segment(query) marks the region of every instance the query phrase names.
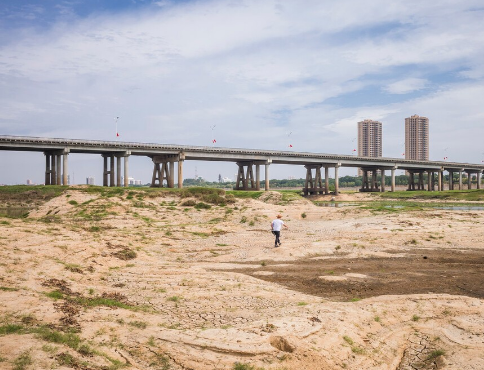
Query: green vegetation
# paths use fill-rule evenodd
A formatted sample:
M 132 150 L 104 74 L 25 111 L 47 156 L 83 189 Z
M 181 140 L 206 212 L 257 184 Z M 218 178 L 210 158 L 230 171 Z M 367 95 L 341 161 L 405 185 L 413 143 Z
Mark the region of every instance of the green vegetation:
M 236 198 L 244 199 L 248 198 L 257 199 L 264 193 L 261 191 L 246 191 L 234 190 L 232 191 L 226 191 L 227 195 L 231 195 Z
M 53 185 L 49 186 L 39 185 L 34 186 L 26 185 L 14 185 L 12 186 L 4 186 L 0 187 L 0 195 L 1 199 L 12 200 L 23 200 L 28 199 L 37 200 L 35 199 L 47 200 L 51 199 L 60 195 L 69 188 L 66 186 L 59 186 Z
M 426 361 L 429 361 L 441 356 L 445 355 L 445 350 L 434 350 L 436 351 L 432 351 L 426 359 Z
M 23 327 L 22 325 L 14 324 L 5 324 L 7 325 L 0 326 L 0 335 L 6 335 L 11 334 L 20 333 L 23 331 Z
M 416 322 L 420 320 L 420 317 L 417 315 L 413 315 L 412 317 L 412 321 Z
M 32 364 L 32 360 L 29 352 L 27 351 L 19 355 L 14 361 L 14 365 L 13 370 L 23 370 L 27 369 L 28 366 Z
M 146 329 L 148 325 L 146 322 L 140 321 L 131 321 L 133 322 L 128 322 L 128 325 L 135 327 L 139 329 Z
M 233 370 L 256 370 L 254 366 L 246 363 L 242 363 L 236 362 L 234 365 Z
M 0 291 L 17 291 L 20 290 L 16 288 L 6 287 L 0 286 Z

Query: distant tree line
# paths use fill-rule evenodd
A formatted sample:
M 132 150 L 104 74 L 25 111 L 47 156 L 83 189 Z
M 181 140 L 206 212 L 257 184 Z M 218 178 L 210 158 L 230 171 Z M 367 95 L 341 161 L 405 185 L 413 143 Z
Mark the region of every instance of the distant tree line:
M 222 181 L 214 182 L 206 181 L 200 177 L 196 179 L 186 178 L 183 182 L 183 186 L 186 187 L 194 186 L 218 188 L 235 188 L 237 182 L 220 182 Z M 270 179 L 270 188 L 293 188 L 304 187 L 306 179 L 300 178 L 298 179 Z M 344 176 L 339 178 L 339 186 L 343 188 L 348 187 L 362 187 L 362 176 Z M 395 178 L 395 186 L 407 186 L 409 179 L 407 175 L 397 175 Z M 335 178 L 329 178 L 329 185 L 330 189 L 334 189 L 335 183 Z M 391 176 L 385 176 L 385 186 L 391 186 Z M 477 177 L 473 175 L 471 178 L 471 182 L 475 184 L 477 183 Z M 463 175 L 463 183 L 468 184 L 468 178 Z M 448 183 L 449 175 L 444 175 L 444 181 Z M 458 183 L 459 177 L 454 175 L 454 183 Z M 381 184 L 381 176 L 377 175 L 377 182 Z M 261 180 L 261 188 L 264 188 L 265 184 L 265 180 Z M 425 174 L 424 179 L 424 183 L 427 184 L 427 177 Z M 415 175 L 415 181 L 417 182 L 418 175 Z M 484 178 L 480 180 L 482 184 Z M 437 177 L 435 176 L 436 181 L 437 183 Z

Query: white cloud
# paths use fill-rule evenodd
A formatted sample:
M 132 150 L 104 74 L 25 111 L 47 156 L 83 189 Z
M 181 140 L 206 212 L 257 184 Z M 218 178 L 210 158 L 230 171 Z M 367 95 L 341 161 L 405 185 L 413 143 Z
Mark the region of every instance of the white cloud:
M 403 80 L 402 80 L 389 84 L 385 87 L 383 89 L 388 92 L 392 94 L 405 94 L 416 91 L 424 89 L 428 83 L 427 79 L 413 78 L 408 78 Z

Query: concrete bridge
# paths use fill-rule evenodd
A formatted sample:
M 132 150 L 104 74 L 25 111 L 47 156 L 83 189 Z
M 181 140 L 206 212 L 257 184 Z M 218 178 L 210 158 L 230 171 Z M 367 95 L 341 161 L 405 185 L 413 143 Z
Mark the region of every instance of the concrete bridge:
M 363 172 L 363 183 L 361 191 L 385 191 L 384 181 L 378 183 L 377 178 L 378 171 L 385 179 L 385 171 L 391 171 L 391 191 L 395 191 L 395 170 L 399 169 L 407 171 L 409 178 L 408 190 L 424 190 L 424 179 L 427 178 L 427 191 L 444 190 L 444 170 L 449 173 L 448 189 L 453 190 L 458 185 L 458 189 L 463 189 L 463 173 L 467 173 L 469 180 L 473 174 L 477 176 L 477 188 L 480 189 L 480 180 L 484 165 L 433 161 L 420 161 L 380 157 L 378 158 L 316 153 L 233 148 L 224 148 L 128 142 L 29 137 L 19 136 L 0 136 L 0 150 L 9 151 L 28 151 L 43 152 L 46 160 L 45 173 L 45 185 L 67 185 L 68 161 L 69 154 L 80 153 L 97 154 L 103 157 L 103 186 L 128 186 L 129 157 L 133 155 L 150 157 L 154 164 L 151 186 L 156 187 L 175 187 L 175 163 L 177 163 L 177 179 L 179 188 L 183 187 L 183 164 L 185 160 L 219 161 L 236 162 L 238 169 L 236 189 L 245 190 L 260 190 L 260 166 L 264 166 L 265 174 L 265 190 L 269 190 L 269 167 L 273 164 L 303 165 L 306 169 L 305 194 L 329 194 L 329 169 L 334 170 L 335 186 L 335 194 L 339 193 L 338 172 L 339 167 L 348 167 L 361 168 Z M 124 167 L 124 184 L 121 183 L 122 167 Z M 468 181 L 468 189 L 472 187 L 471 181 Z M 456 172 L 459 179 L 453 178 Z M 322 173 L 324 167 L 324 185 Z

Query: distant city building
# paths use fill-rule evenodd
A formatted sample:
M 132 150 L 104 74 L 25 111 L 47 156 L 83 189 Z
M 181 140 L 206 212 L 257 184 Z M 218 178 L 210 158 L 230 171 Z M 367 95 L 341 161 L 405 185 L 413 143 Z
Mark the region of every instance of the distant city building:
M 33 185 L 33 184 L 32 180 L 28 179 L 27 178 L 26 184 L 29 185 Z
M 429 120 L 427 117 L 423 117 L 416 115 L 414 115 L 408 118 L 405 118 L 405 159 L 429 161 Z
M 224 183 L 228 183 L 232 181 L 229 177 L 223 177 L 222 182 Z
M 374 121 L 369 119 L 362 121 L 358 122 L 358 156 L 367 157 L 382 157 L 382 123 L 378 121 Z M 359 168 L 358 173 L 359 177 L 362 175 L 362 171 Z
M 86 184 L 89 185 L 95 185 L 95 178 L 93 177 L 87 177 L 86 180 Z

